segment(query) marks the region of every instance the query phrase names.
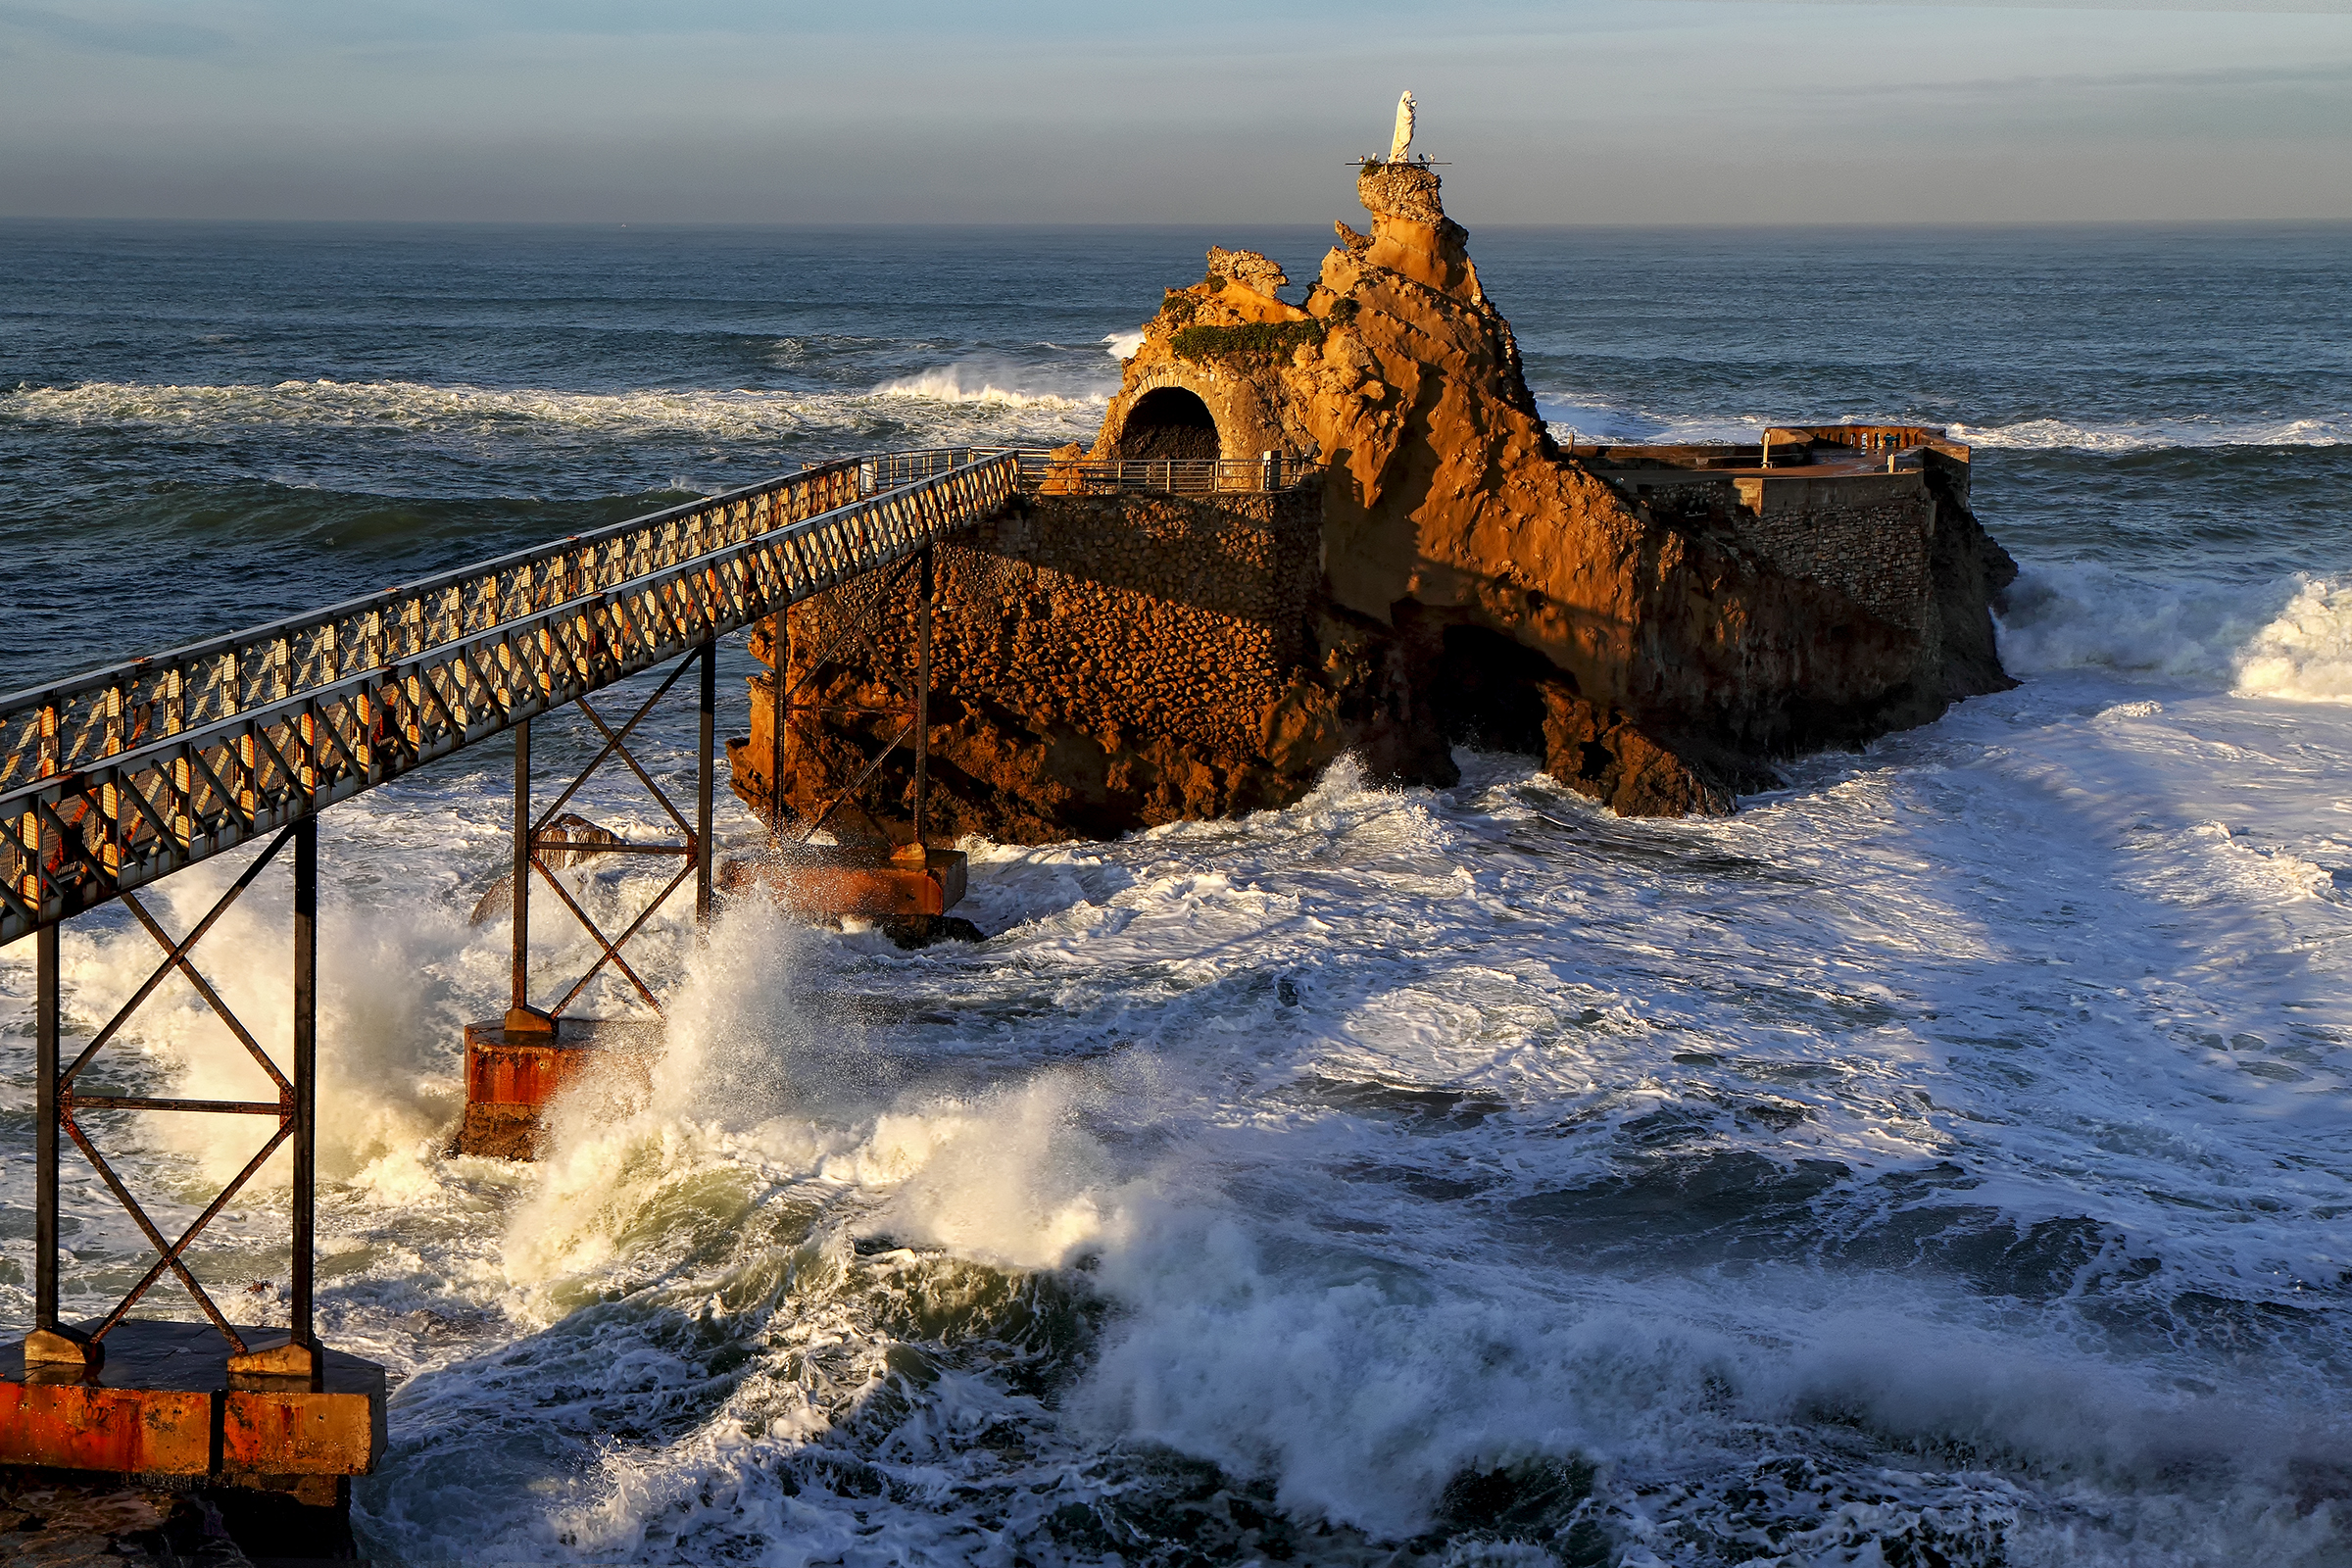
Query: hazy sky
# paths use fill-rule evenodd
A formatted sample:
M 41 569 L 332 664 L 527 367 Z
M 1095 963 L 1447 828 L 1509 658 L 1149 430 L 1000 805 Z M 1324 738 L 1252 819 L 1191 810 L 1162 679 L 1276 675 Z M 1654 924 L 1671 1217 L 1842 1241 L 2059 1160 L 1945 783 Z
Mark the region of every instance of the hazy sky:
M 1446 161 L 1447 207 L 1467 222 L 2352 218 L 2352 0 L 2287 0 L 2298 9 L 1765 3 L 1761 0 L 1242 4 L 1227 0 L 1055 0 L 1002 9 L 933 0 L 674 0 L 661 5 L 603 0 L 0 0 L 0 214 L 21 216 L 807 221 L 1316 221 L 1347 206 L 1348 157 L 1384 150 L 1396 92 L 1409 85 L 1422 105 L 1420 150 Z

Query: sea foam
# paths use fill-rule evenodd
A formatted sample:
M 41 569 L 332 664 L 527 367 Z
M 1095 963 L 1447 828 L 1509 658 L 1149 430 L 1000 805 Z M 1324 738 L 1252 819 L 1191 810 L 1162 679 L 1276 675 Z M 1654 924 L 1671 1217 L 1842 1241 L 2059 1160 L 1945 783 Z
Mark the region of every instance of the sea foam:
M 2074 668 L 2101 668 L 2137 677 L 2304 702 L 2352 702 L 2352 589 L 2332 579 L 2297 574 L 2258 584 L 2154 580 L 2088 563 L 2029 569 L 2012 589 L 1998 623 L 2003 661 L 2013 673 L 2028 674 Z
M 250 386 L 99 383 L 0 393 L 0 419 L 66 425 L 206 433 L 263 429 L 335 430 L 501 443 L 592 436 L 625 439 L 684 438 L 744 443 L 873 440 L 879 416 L 896 427 L 926 404 L 952 416 L 924 432 L 937 439 L 1017 442 L 1090 436 L 1104 396 L 1080 380 L 1064 391 L 1023 385 L 1014 367 L 957 364 L 888 380 L 868 390 L 665 389 L 612 393 L 318 379 Z M 1002 416 L 999 426 L 973 426 L 971 414 Z

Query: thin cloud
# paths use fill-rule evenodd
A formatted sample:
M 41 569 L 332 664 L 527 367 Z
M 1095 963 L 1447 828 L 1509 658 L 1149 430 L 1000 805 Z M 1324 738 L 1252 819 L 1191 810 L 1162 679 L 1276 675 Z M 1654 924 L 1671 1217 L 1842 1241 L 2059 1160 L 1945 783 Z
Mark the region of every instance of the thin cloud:
M 231 36 L 214 29 L 167 20 L 102 20 L 66 16 L 23 5 L 0 4 L 0 29 L 10 29 L 47 41 L 65 44 L 82 52 L 141 58 L 185 59 L 221 55 L 235 47 Z
M 2070 96 L 2089 91 L 2143 90 L 2224 90 L 2250 87 L 2339 87 L 2352 77 L 2352 61 L 2300 67 L 2233 67 L 2156 72 L 2145 71 L 2105 74 L 2025 74 L 1942 80 L 1927 78 L 1897 82 L 1857 83 L 1845 90 L 1849 96 L 1889 96 L 1911 99 L 1932 96 L 1978 97 L 1993 93 Z M 1861 0 L 1804 0 L 1815 4 L 1850 4 Z M 1759 3 L 1755 0 L 1721 0 L 1725 3 Z

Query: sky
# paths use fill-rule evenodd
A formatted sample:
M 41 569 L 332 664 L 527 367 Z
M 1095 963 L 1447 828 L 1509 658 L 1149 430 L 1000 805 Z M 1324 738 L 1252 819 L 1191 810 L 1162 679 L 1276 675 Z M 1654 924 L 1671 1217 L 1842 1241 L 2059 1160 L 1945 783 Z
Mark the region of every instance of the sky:
M 1411 87 L 1422 109 L 1415 150 L 1446 162 L 1447 210 L 1469 224 L 2352 220 L 2352 0 L 2130 5 L 1768 3 L 1764 0 L 1364 0 L 960 3 L 944 0 L 671 0 L 660 5 L 610 0 L 0 0 L 0 217 L 817 223 L 1312 221 L 1324 215 L 1347 159 L 1385 151 L 1397 91 Z

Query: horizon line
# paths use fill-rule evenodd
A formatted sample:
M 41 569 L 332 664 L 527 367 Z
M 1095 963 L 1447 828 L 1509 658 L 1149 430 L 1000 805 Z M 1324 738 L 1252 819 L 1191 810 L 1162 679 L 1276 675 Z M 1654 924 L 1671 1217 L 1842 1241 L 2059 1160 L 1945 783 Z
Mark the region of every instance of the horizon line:
M 334 226 L 681 230 L 721 229 L 775 231 L 876 230 L 1190 230 L 1209 226 L 1324 229 L 1323 222 L 1302 220 L 1208 219 L 1186 220 L 811 220 L 730 219 L 631 220 L 516 218 L 183 217 L 0 213 L 0 223 L 215 226 Z M 1630 220 L 1482 220 L 1482 229 L 1544 231 L 1666 229 L 1774 231 L 1796 229 L 1953 230 L 1970 229 L 2279 226 L 2352 226 L 2352 216 L 1917 219 L 1790 219 L 1768 221 L 1681 219 Z M 1851 3 L 1855 0 L 1814 0 L 1818 3 Z

